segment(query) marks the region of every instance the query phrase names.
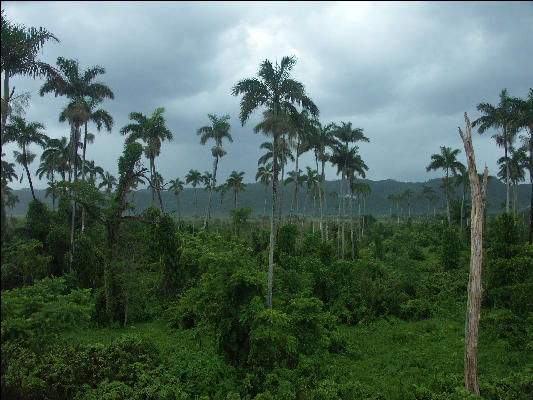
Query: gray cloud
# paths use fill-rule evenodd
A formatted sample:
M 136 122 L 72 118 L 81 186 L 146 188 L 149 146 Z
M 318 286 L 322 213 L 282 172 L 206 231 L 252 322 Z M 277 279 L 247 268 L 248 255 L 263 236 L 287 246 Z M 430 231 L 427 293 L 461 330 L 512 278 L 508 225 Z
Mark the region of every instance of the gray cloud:
M 298 59 L 292 76 L 301 82 L 320 109 L 322 122 L 352 121 L 353 125 L 364 129 L 371 142 L 360 146 L 360 152 L 370 168 L 367 178 L 421 181 L 441 175 L 437 172 L 425 173 L 430 157 L 443 145 L 463 149 L 457 130 L 457 125 L 464 126 L 463 112 L 467 111 L 472 119 L 479 116 L 475 106 L 481 102 L 497 103 L 500 90 L 507 87 L 512 96 L 524 97 L 533 85 L 531 39 L 533 35 L 533 8 L 530 3 L 516 2 L 480 3 L 296 3 L 273 2 L 85 3 L 9 2 L 1 3 L 9 18 L 25 26 L 44 26 L 61 40 L 60 44 L 46 43 L 41 59 L 53 64 L 58 56 L 78 59 L 83 69 L 95 65 L 106 67 L 106 74 L 99 78 L 113 89 L 116 99 L 102 104 L 116 118 L 112 134 L 100 133 L 86 155 L 115 175 L 124 140 L 118 132 L 128 121 L 128 113 L 137 111 L 150 115 L 156 107 L 165 107 L 167 124 L 175 136 L 174 142 L 166 143 L 156 163 L 165 179 L 183 178 L 189 169 L 209 170 L 211 166 L 210 145 L 201 146 L 195 130 L 208 123 L 207 113 L 230 114 L 234 141 L 225 145 L 228 155 L 221 160 L 219 180 L 225 180 L 232 170 L 245 171 L 247 181 L 253 181 L 261 152 L 259 145 L 266 137 L 251 133 L 261 114 L 259 109 L 242 128 L 238 119 L 240 99 L 231 96 L 231 88 L 238 80 L 256 75 L 260 63 L 267 58 L 273 61 L 294 53 Z M 33 93 L 26 119 L 44 122 L 51 137 L 68 136 L 68 126 L 58 123 L 58 115 L 66 100 L 48 95 L 42 98 L 37 93 L 43 81 L 16 77 L 13 82 L 18 89 Z M 474 137 L 478 163 L 486 162 L 492 174 L 496 173 L 496 161 L 502 153 L 487 134 Z M 303 166 L 314 164 L 312 154 L 303 156 Z M 11 160 L 14 145 L 6 146 L 6 159 Z M 327 179 L 335 178 L 335 170 L 328 166 Z M 45 187 L 45 182 L 37 182 L 36 187 Z

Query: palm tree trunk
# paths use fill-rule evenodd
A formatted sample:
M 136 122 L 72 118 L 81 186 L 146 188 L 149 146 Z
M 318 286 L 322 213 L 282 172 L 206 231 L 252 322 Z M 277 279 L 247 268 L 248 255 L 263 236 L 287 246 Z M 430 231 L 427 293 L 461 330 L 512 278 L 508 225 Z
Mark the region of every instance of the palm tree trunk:
M 264 223 L 266 218 L 266 214 L 267 196 L 267 190 L 268 186 L 266 185 L 265 185 L 264 202 L 264 207 L 262 223 L 262 228 L 264 231 Z
M 450 227 L 451 225 L 450 206 L 449 205 L 449 191 L 448 184 L 449 174 L 448 169 L 446 169 L 446 173 L 445 190 L 446 197 L 447 209 L 448 226 Z
M 514 206 L 513 205 L 514 213 L 514 214 L 518 214 L 518 194 L 517 192 L 518 186 L 516 182 L 513 182 Z
M 273 307 L 272 297 L 273 283 L 273 257 L 275 241 L 275 228 L 274 223 L 276 214 L 277 186 L 278 169 L 277 160 L 277 143 L 278 135 L 274 131 L 273 146 L 273 167 L 272 190 L 272 204 L 271 221 L 269 247 L 269 255 L 268 278 L 268 292 L 267 296 L 268 308 L 272 309 Z
M 71 158 L 73 158 L 73 171 L 70 176 L 71 178 L 73 174 L 74 183 L 77 181 L 77 145 L 79 141 L 79 127 L 75 125 L 72 131 L 71 140 Z M 72 272 L 73 259 L 75 250 L 74 247 L 74 240 L 75 218 L 75 210 L 76 204 L 74 200 L 72 200 L 71 224 L 70 239 L 70 250 L 71 248 L 69 263 L 69 271 Z M 71 165 L 71 171 L 72 169 L 72 163 Z
M 354 250 L 355 250 L 354 245 L 353 225 L 353 190 L 351 190 L 350 205 L 350 229 L 351 247 L 351 251 L 352 261 L 355 261 L 355 257 Z
M 360 193 L 357 194 L 358 210 L 358 228 L 359 238 L 362 234 L 361 217 L 361 212 Z
M 297 134 L 297 147 L 296 151 L 295 170 L 295 186 L 294 190 L 293 199 L 296 203 L 296 220 L 298 217 L 298 213 L 299 209 L 298 204 L 298 194 L 299 178 L 298 173 L 299 171 L 298 166 L 300 151 L 300 136 L 301 135 Z
M 3 141 L 5 129 L 7 123 L 9 102 L 10 95 L 9 90 L 9 75 L 6 70 L 4 73 L 4 89 L 3 106 L 1 112 L 1 120 L 0 143 L 0 154 L 3 154 Z
M 24 162 L 24 167 L 26 171 L 29 182 L 30 187 L 33 199 L 33 200 L 37 200 L 36 199 L 32 182 L 31 177 L 27 164 L 26 160 L 26 156 L 24 153 L 25 164 Z
M 87 137 L 88 129 L 87 122 L 85 122 L 85 126 L 84 139 L 83 145 L 82 166 L 82 180 L 85 181 L 85 171 L 86 151 Z M 85 208 L 82 208 L 81 223 L 81 233 L 82 237 L 84 235 L 85 225 Z
M 282 164 L 281 171 L 280 191 L 279 198 L 279 203 L 278 220 L 276 228 L 276 232 L 278 232 L 280 228 L 282 220 L 283 197 L 284 187 L 284 168 L 285 164 Z
M 213 172 L 213 176 L 212 183 L 209 189 L 208 199 L 205 218 L 204 223 L 204 229 L 208 229 L 207 228 L 210 218 L 211 197 L 213 188 L 216 187 L 216 177 L 218 162 L 218 156 L 216 156 L 214 161 Z
M 153 157 L 150 157 L 150 184 L 152 192 L 152 198 L 151 207 L 153 207 L 155 202 L 155 196 L 154 177 L 155 173 L 154 162 Z
M 340 242 L 341 232 L 341 225 L 340 220 L 341 216 L 342 204 L 342 195 L 344 179 L 344 172 L 343 170 L 341 177 L 340 187 L 339 192 L 339 203 L 338 208 L 337 229 L 337 241 L 338 259 L 341 259 L 341 246 Z
M 195 207 L 193 223 L 193 235 L 195 232 L 195 226 L 197 215 L 197 194 L 196 187 L 194 187 L 194 201 Z
M 510 172 L 508 156 L 507 141 L 506 129 L 504 127 L 504 148 L 506 164 L 506 213 L 510 213 Z
M 463 222 L 464 208 L 464 204 L 466 192 L 464 185 L 463 188 L 463 194 L 461 203 L 461 207 L 460 224 L 460 230 L 462 233 L 463 229 Z
M 53 207 L 53 211 L 55 211 L 55 199 L 56 199 L 55 195 L 55 191 L 52 191 L 52 199 Z M 54 183 L 54 175 L 52 172 L 51 178 L 52 186 Z
M 316 195 L 313 195 L 313 202 L 312 219 L 312 232 L 314 235 L 315 231 L 315 227 L 316 211 L 315 213 L 316 205 Z
M 529 240 L 529 244 L 533 244 L 533 124 L 528 127 L 530 133 L 529 146 L 529 171 L 531 188 L 530 211 L 530 217 Z
M 319 227 L 321 234 L 321 241 L 324 242 L 324 238 L 323 219 L 323 201 L 322 203 L 324 191 L 323 187 L 324 177 L 324 162 L 322 165 L 322 172 L 319 183 L 319 202 L 320 214 Z M 316 159 L 317 172 L 318 174 L 318 159 Z

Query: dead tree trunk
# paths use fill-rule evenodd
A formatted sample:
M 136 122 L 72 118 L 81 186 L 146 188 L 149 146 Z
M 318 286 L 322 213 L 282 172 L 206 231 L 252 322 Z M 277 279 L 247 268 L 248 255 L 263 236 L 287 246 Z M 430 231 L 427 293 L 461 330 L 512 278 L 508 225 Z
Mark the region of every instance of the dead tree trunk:
M 471 188 L 472 203 L 471 220 L 471 255 L 470 270 L 468 286 L 468 295 L 465 328 L 465 342 L 464 369 L 465 389 L 470 392 L 478 396 L 480 395 L 478 380 L 477 355 L 478 331 L 480 315 L 482 288 L 481 283 L 483 218 L 486 199 L 486 190 L 488 174 L 488 168 L 485 166 L 482 184 L 480 185 L 479 178 L 476 168 L 474 151 L 472 143 L 471 124 L 465 111 L 466 132 L 466 136 L 459 127 L 459 133 L 463 141 L 468 163 Z

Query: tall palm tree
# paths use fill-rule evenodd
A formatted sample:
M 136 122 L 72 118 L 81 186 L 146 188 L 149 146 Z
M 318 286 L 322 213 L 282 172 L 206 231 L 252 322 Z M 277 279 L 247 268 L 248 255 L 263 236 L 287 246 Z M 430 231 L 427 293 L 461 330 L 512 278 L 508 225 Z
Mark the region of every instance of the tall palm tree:
M 302 186 L 305 182 L 305 177 L 302 170 L 300 168 L 299 170 L 289 171 L 287 175 L 289 176 L 285 179 L 284 184 L 287 185 L 291 183 L 296 187 L 298 187 Z M 293 208 L 295 201 L 295 197 L 293 196 L 291 203 L 290 209 L 289 216 L 292 216 Z M 298 218 L 298 214 L 296 212 L 296 218 Z
M 181 224 L 181 215 L 179 199 L 179 194 L 183 191 L 185 182 L 183 182 L 179 177 L 173 180 L 170 180 L 168 190 L 172 192 L 176 197 L 178 213 L 178 226 L 182 225 Z
M 53 165 L 55 170 L 61 177 L 63 181 L 66 181 L 66 174 L 68 173 L 69 167 L 68 163 L 69 161 L 69 148 L 70 146 L 66 137 L 61 137 L 61 139 L 57 139 L 53 138 L 48 141 L 46 147 L 41 155 L 41 162 L 46 164 Z
M 28 165 L 32 163 L 36 155 L 27 149 L 30 144 L 36 144 L 44 148 L 49 138 L 41 131 L 45 129 L 43 124 L 36 122 L 27 123 L 21 116 L 11 116 L 10 122 L 5 129 L 5 136 L 7 140 L 17 143 L 22 152 L 14 151 L 16 161 L 22 165 L 26 171 L 33 199 L 36 200 L 32 181 L 28 166 Z
M 138 112 L 133 112 L 129 114 L 129 119 L 135 121 L 123 127 L 119 132 L 123 135 L 129 134 L 126 140 L 126 144 L 131 143 L 137 140 L 142 140 L 146 145 L 144 149 L 145 155 L 149 160 L 150 164 L 150 176 L 152 191 L 152 205 L 154 204 L 156 191 L 160 194 L 153 182 L 156 173 L 155 162 L 155 158 L 160 154 L 162 142 L 166 140 L 173 141 L 173 135 L 167 127 L 163 114 L 166 110 L 162 107 L 156 109 L 150 118 Z
M 222 144 L 223 139 L 225 138 L 230 142 L 234 142 L 230 133 L 229 115 L 225 115 L 220 117 L 214 114 L 207 114 L 212 124 L 201 127 L 197 130 L 197 134 L 201 136 L 200 144 L 205 145 L 208 140 L 213 139 L 215 142 L 215 146 L 211 148 L 211 152 L 214 158 L 213 166 L 212 183 L 210 186 L 206 211 L 204 222 L 204 228 L 206 228 L 209 222 L 211 201 L 212 188 L 216 188 L 216 177 L 219 159 L 224 156 L 227 152 L 223 149 Z
M 270 162 L 263 166 L 259 166 L 256 175 L 255 180 L 261 182 L 265 186 L 264 201 L 264 209 L 262 223 L 262 229 L 264 229 L 264 222 L 266 218 L 267 193 L 268 187 L 272 180 L 272 164 Z
M 43 160 L 41 155 L 41 161 L 39 167 L 36 172 L 38 179 L 42 179 L 44 175 L 49 182 L 51 188 L 54 186 L 55 177 L 56 169 L 56 165 L 55 160 L 49 159 L 45 159 Z M 51 194 L 52 196 L 52 205 L 53 211 L 55 211 L 55 207 L 56 191 L 48 191 L 48 195 L 44 196 L 47 197 Z
M 243 183 L 243 178 L 245 173 L 243 172 L 232 171 L 226 182 L 227 187 L 232 189 L 234 193 L 234 205 L 236 209 L 237 207 L 237 197 L 238 193 L 244 190 L 246 186 L 247 185 Z
M 435 191 L 432 187 L 427 185 L 423 185 L 422 190 L 419 194 L 418 197 L 423 200 L 427 200 L 428 202 L 427 217 L 429 217 L 430 207 L 431 202 L 432 202 L 436 195 Z
M 105 187 L 105 191 L 108 195 L 112 192 L 113 186 L 116 186 L 117 184 L 116 178 L 108 172 L 106 171 L 102 177 L 102 182 L 98 185 L 98 189 Z
M 60 42 L 55 36 L 44 28 L 40 27 L 38 29 L 33 27 L 27 28 L 22 25 L 16 24 L 8 20 L 2 9 L 1 12 L 1 72 L 4 76 L 3 93 L 1 104 L 0 155 L 2 152 L 2 147 L 5 142 L 3 137 L 5 128 L 7 124 L 7 119 L 11 111 L 10 102 L 14 97 L 14 88 L 10 89 L 9 82 L 11 77 L 19 75 L 24 76 L 38 77 L 41 78 L 55 75 L 58 72 L 50 65 L 37 59 L 38 55 L 45 43 L 51 40 L 56 42 Z
M 94 185 L 96 185 L 96 180 L 98 175 L 102 180 L 104 176 L 104 172 L 103 168 L 95 164 L 94 160 L 90 160 L 85 162 L 85 169 L 83 172 L 88 174 L 89 176 L 89 182 L 90 182 Z
M 197 215 L 197 192 L 196 188 L 202 181 L 202 177 L 201 173 L 197 170 L 192 170 L 192 168 L 186 176 L 185 175 L 186 182 L 187 184 L 191 184 L 193 186 L 194 192 L 194 200 L 195 208 L 193 224 L 193 234 L 195 230 L 195 226 Z
M 516 113 L 515 124 L 516 130 L 525 129 L 527 134 L 520 136 L 524 147 L 528 149 L 529 153 L 528 162 L 529 173 L 530 179 L 531 189 L 530 210 L 533 210 L 533 89 L 530 87 L 527 99 L 514 99 Z M 530 211 L 529 245 L 533 243 L 533 211 Z
M 504 147 L 504 154 L 505 160 L 508 160 L 508 149 L 512 144 L 517 132 L 517 127 L 515 123 L 517 111 L 516 103 L 508 94 L 507 90 L 503 89 L 500 94 L 500 100 L 498 106 L 494 106 L 488 103 L 481 103 L 477 105 L 477 110 L 485 114 L 471 123 L 473 127 L 480 125 L 477 131 L 481 134 L 491 128 L 503 130 L 501 132 L 492 136 L 495 140 L 497 145 Z M 506 165 L 506 176 L 505 178 L 507 191 L 506 206 L 506 212 L 509 213 L 510 209 L 510 172 L 508 162 Z
M 446 197 L 448 223 L 451 227 L 451 221 L 449 201 L 450 177 L 450 173 L 455 177 L 457 173 L 466 170 L 466 168 L 462 163 L 457 160 L 457 156 L 460 152 L 459 148 L 452 150 L 451 147 L 441 146 L 441 150 L 440 154 L 432 154 L 430 164 L 426 167 L 426 171 L 442 169 L 445 171 L 445 176 L 443 179 Z
M 316 216 L 315 213 L 315 205 L 316 199 L 320 194 L 320 179 L 319 175 L 318 170 L 314 170 L 307 166 L 306 168 L 306 172 L 304 180 L 306 185 L 307 191 L 306 195 L 311 194 L 313 202 L 312 219 L 312 230 L 314 234 L 315 228 L 315 220 Z M 305 211 L 305 200 L 304 203 L 304 219 L 306 214 Z
M 402 194 L 403 196 L 406 200 L 408 207 L 408 215 L 410 218 L 411 214 L 410 212 L 411 198 L 413 197 L 414 193 L 411 189 L 407 188 Z
M 461 232 L 463 229 L 464 207 L 466 195 L 468 190 L 470 186 L 470 179 L 469 172 L 466 168 L 459 171 L 456 177 L 455 184 L 457 186 L 462 185 L 462 197 L 461 201 L 460 220 L 460 228 Z
M 295 163 L 294 176 L 299 170 L 299 156 L 311 149 L 312 145 L 311 137 L 315 128 L 315 124 L 317 123 L 316 119 L 310 118 L 308 111 L 304 109 L 301 112 L 291 115 L 293 129 L 289 130 L 289 134 L 293 133 L 296 137 L 296 141 L 291 142 L 296 153 L 295 158 Z M 293 204 L 296 203 L 296 217 L 299 213 L 298 195 L 299 185 L 295 184 L 292 198 L 290 215 L 292 218 Z
M 274 120 L 288 110 L 294 110 L 296 105 L 308 110 L 314 116 L 318 116 L 318 109 L 305 92 L 303 84 L 290 78 L 290 73 L 296 62 L 296 57 L 283 57 L 280 63 L 273 64 L 268 59 L 262 63 L 258 72 L 259 79 L 255 78 L 248 78 L 240 81 L 232 88 L 232 95 L 237 96 L 243 94 L 240 104 L 240 121 L 243 126 L 255 109 L 265 107 L 271 114 Z M 276 209 L 278 170 L 277 158 L 278 140 L 283 131 L 275 123 L 272 127 L 273 147 L 272 209 L 271 220 L 271 227 L 269 251 L 268 286 L 268 307 L 272 309 L 273 260 L 274 248 L 274 220 Z
M 508 175 L 513 186 L 514 197 L 513 206 L 513 212 L 517 214 L 517 187 L 519 183 L 525 180 L 525 170 L 528 165 L 528 159 L 525 148 L 513 149 L 512 146 L 509 150 L 509 158 L 508 160 L 502 157 L 498 160 L 498 165 L 501 166 L 497 175 L 500 179 L 505 179 L 508 168 L 510 174 Z

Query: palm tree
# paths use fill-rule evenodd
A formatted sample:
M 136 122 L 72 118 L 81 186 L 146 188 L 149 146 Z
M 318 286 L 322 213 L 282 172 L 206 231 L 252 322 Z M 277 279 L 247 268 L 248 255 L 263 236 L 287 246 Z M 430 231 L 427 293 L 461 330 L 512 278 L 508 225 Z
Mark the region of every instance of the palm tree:
M 450 172 L 455 177 L 457 173 L 465 170 L 466 168 L 461 162 L 457 161 L 457 156 L 460 152 L 459 148 L 452 151 L 451 147 L 441 146 L 441 154 L 431 154 L 431 163 L 426 167 L 426 171 L 436 170 L 441 169 L 445 170 L 446 174 L 443 180 L 445 190 L 447 206 L 448 225 L 451 226 L 451 222 L 449 202 Z
M 307 151 L 312 147 L 311 136 L 317 122 L 316 120 L 310 118 L 308 111 L 304 109 L 301 112 L 291 115 L 294 129 L 288 131 L 296 135 L 296 140 L 293 144 L 293 147 L 296 152 L 295 162 L 295 168 L 293 176 L 297 174 L 297 171 L 300 171 L 298 166 L 299 160 L 299 156 Z M 293 205 L 296 202 L 296 217 L 299 213 L 298 194 L 299 184 L 294 184 L 293 198 L 291 204 L 290 216 L 292 217 Z
M 262 223 L 262 229 L 264 229 L 264 222 L 266 218 L 267 193 L 268 186 L 270 185 L 272 178 L 272 163 L 268 163 L 263 166 L 259 166 L 256 175 L 255 180 L 261 182 L 265 186 L 264 201 L 264 209 Z
M 344 203 L 345 205 L 344 182 L 346 176 L 354 175 L 355 180 L 355 173 L 358 173 L 361 177 L 365 178 L 365 172 L 368 168 L 358 153 L 358 147 L 356 146 L 349 148 L 347 144 L 338 142 L 332 146 L 334 153 L 330 158 L 330 162 L 337 167 L 337 174 L 341 173 L 342 178 L 341 182 L 339 199 L 338 226 L 337 236 L 339 245 L 338 248 L 340 252 L 339 258 L 344 259 L 344 234 L 345 226 L 344 222 L 345 210 Z
M 495 140 L 497 145 L 504 147 L 504 159 L 508 161 L 508 149 L 512 144 L 517 131 L 516 121 L 517 109 L 517 104 L 508 94 L 507 90 L 503 89 L 500 94 L 500 101 L 497 107 L 487 103 L 481 103 L 477 105 L 477 110 L 483 113 L 484 115 L 472 122 L 472 127 L 479 125 L 478 132 L 481 134 L 491 128 L 502 129 L 501 134 L 496 134 L 492 136 Z M 505 178 L 507 190 L 506 207 L 506 212 L 509 213 L 510 201 L 510 172 L 508 162 L 506 168 L 506 176 Z
M 141 140 L 147 145 L 144 149 L 145 155 L 149 160 L 150 164 L 150 177 L 152 192 L 152 206 L 154 203 L 156 189 L 159 196 L 159 191 L 153 181 L 156 173 L 155 162 L 155 158 L 160 155 L 161 147 L 161 143 L 166 140 L 173 141 L 173 135 L 166 126 L 165 120 L 162 114 L 166 111 L 162 107 L 156 109 L 150 118 L 138 112 L 133 112 L 129 114 L 129 119 L 135 121 L 123 127 L 119 132 L 123 135 L 130 134 L 126 140 L 126 144 L 131 143 L 137 140 Z
M 50 187 L 54 187 L 55 174 L 56 170 L 56 164 L 53 159 L 43 159 L 41 155 L 41 161 L 39 167 L 36 172 L 38 179 L 42 179 L 44 175 L 49 181 Z M 47 189 L 47 193 L 46 197 L 51 194 L 52 196 L 52 201 L 53 211 L 55 211 L 55 207 L 56 191 L 48 191 Z
M 529 88 L 528 96 L 525 100 L 521 99 L 513 99 L 516 111 L 515 129 L 519 130 L 525 128 L 526 130 L 526 135 L 521 135 L 521 139 L 524 147 L 528 149 L 529 153 L 528 162 L 529 160 L 529 172 L 531 188 L 530 210 L 533 210 L 533 89 Z M 533 243 L 533 211 L 530 211 L 529 245 Z
M 69 159 L 69 148 L 70 146 L 66 137 L 61 137 L 61 139 L 50 139 L 47 144 L 46 147 L 41 155 L 41 163 L 48 164 L 54 166 L 55 171 L 59 173 L 63 181 L 66 181 L 66 175 L 69 169 L 68 163 Z
M 226 182 L 227 187 L 232 189 L 234 192 L 234 205 L 236 209 L 237 207 L 237 197 L 238 193 L 244 190 L 246 186 L 247 185 L 243 183 L 244 172 L 240 172 L 232 171 Z
M 85 164 L 85 168 L 84 173 L 90 174 L 89 175 L 89 182 L 90 182 L 94 185 L 96 185 L 96 181 L 97 177 L 98 176 L 103 179 L 104 177 L 104 171 L 102 167 L 96 165 L 94 161 L 92 160 L 90 161 L 86 161 Z
M 305 182 L 305 177 L 302 170 L 300 168 L 299 170 L 289 171 L 287 175 L 289 176 L 284 180 L 284 185 L 288 184 L 293 183 L 295 187 L 297 187 L 302 186 Z M 291 203 L 290 209 L 289 216 L 292 216 L 293 208 L 295 200 L 295 197 L 293 196 Z M 298 218 L 298 213 L 296 213 L 296 218 Z
M 278 165 L 281 166 L 281 182 L 284 182 L 284 175 L 285 165 L 287 164 L 288 160 L 295 161 L 287 141 L 284 137 L 280 137 L 278 141 L 277 162 Z M 258 165 L 267 163 L 273 156 L 273 142 L 263 142 L 259 147 L 268 151 L 258 159 Z M 283 192 L 283 186 L 281 186 L 279 196 L 279 209 L 278 218 L 276 226 L 276 232 L 280 225 L 281 219 L 282 210 Z M 260 124 L 254 128 L 257 129 Z M 262 129 L 266 129 L 263 125 Z
M 243 126 L 255 109 L 264 106 L 271 114 L 274 121 L 289 110 L 294 110 L 296 104 L 307 110 L 314 116 L 318 116 L 318 109 L 305 92 L 304 85 L 290 78 L 290 73 L 296 62 L 295 57 L 283 57 L 280 63 L 274 65 L 267 59 L 261 64 L 258 74 L 259 78 L 248 78 L 240 81 L 232 88 L 232 95 L 237 96 L 243 94 L 240 104 L 240 121 Z M 268 307 L 272 309 L 273 258 L 274 244 L 274 220 L 276 209 L 278 170 L 277 160 L 278 140 L 283 132 L 275 122 L 271 131 L 273 138 L 273 153 L 272 208 L 269 253 L 268 288 Z
M 201 173 L 197 170 L 192 170 L 192 168 L 186 176 L 185 175 L 186 182 L 187 184 L 191 184 L 193 186 L 194 190 L 194 200 L 195 208 L 193 226 L 193 234 L 194 234 L 197 215 L 197 193 L 196 188 L 202 181 L 202 177 Z
M 320 196 L 320 178 L 317 170 L 312 170 L 308 165 L 306 168 L 306 173 L 304 176 L 304 178 L 307 189 L 306 195 L 311 193 L 313 201 L 312 220 L 312 231 L 314 234 L 315 228 L 315 204 L 317 195 Z M 305 211 L 305 200 L 304 203 L 304 219 L 306 214 Z
M 1 102 L 0 155 L 2 152 L 2 147 L 5 142 L 4 135 L 8 117 L 11 110 L 9 103 L 14 99 L 14 88 L 10 91 L 9 82 L 11 77 L 18 75 L 35 77 L 49 77 L 55 75 L 57 72 L 52 66 L 37 59 L 38 54 L 46 42 L 50 40 L 60 42 L 52 33 L 41 27 L 37 29 L 33 27 L 27 28 L 22 25 L 15 24 L 7 20 L 3 10 L 1 10 L 1 73 L 4 74 L 3 95 Z
M 10 120 L 11 122 L 5 128 L 5 138 L 9 141 L 16 142 L 22 152 L 14 151 L 16 162 L 22 165 L 26 171 L 33 199 L 36 199 L 30 173 L 28 167 L 28 165 L 32 163 L 36 155 L 27 149 L 32 142 L 44 148 L 49 138 L 41 131 L 45 129 L 43 124 L 36 122 L 27 123 L 21 116 L 11 116 Z
M 107 171 L 103 174 L 102 178 L 102 182 L 99 184 L 98 189 L 105 187 L 105 191 L 108 195 L 112 192 L 113 186 L 116 186 L 117 182 L 115 177 L 108 172 Z
M 414 193 L 411 189 L 407 188 L 403 193 L 402 196 L 406 199 L 408 207 L 408 215 L 410 218 L 411 214 L 410 211 L 411 199 L 414 194 Z
M 168 190 L 172 192 L 176 197 L 177 202 L 178 214 L 178 226 L 182 225 L 181 224 L 181 216 L 179 198 L 179 194 L 183 191 L 185 182 L 181 181 L 180 177 L 175 179 L 176 180 L 170 180 Z
M 457 186 L 462 185 L 462 198 L 461 202 L 460 221 L 460 228 L 461 232 L 463 229 L 464 207 L 466 195 L 470 185 L 470 179 L 469 172 L 466 168 L 459 171 L 456 177 L 455 185 Z
M 216 177 L 219 159 L 227 153 L 222 147 L 222 142 L 225 137 L 230 142 L 234 142 L 230 133 L 229 115 L 225 115 L 219 118 L 214 114 L 207 114 L 211 122 L 211 126 L 207 125 L 202 127 L 197 130 L 197 134 L 201 136 L 200 144 L 204 145 L 208 140 L 213 139 L 215 142 L 215 146 L 210 149 L 214 158 L 213 167 L 213 181 L 210 187 L 204 223 L 204 228 L 206 228 L 209 222 L 210 214 L 211 198 L 212 188 L 216 188 Z
M 428 202 L 427 217 L 429 217 L 430 208 L 430 204 L 433 200 L 435 198 L 436 194 L 435 190 L 430 186 L 426 185 L 423 185 L 422 190 L 418 195 L 420 199 L 427 200 Z
M 505 157 L 501 157 L 498 161 L 500 168 L 497 176 L 501 179 L 505 179 L 508 168 L 510 180 L 513 185 L 514 198 L 513 205 L 513 212 L 517 214 L 517 189 L 518 183 L 525 180 L 525 170 L 528 165 L 528 158 L 524 147 L 516 150 L 511 147 L 509 150 L 509 160 L 505 159 Z

